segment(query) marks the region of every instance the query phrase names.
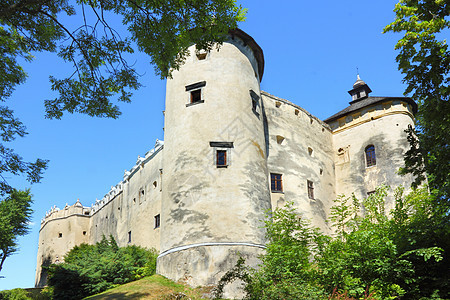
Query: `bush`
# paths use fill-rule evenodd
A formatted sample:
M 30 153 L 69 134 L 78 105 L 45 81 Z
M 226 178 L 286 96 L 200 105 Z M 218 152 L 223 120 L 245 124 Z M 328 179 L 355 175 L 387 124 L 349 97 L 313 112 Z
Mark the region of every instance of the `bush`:
M 130 246 L 119 248 L 112 236 L 108 241 L 104 236 L 102 240 L 95 245 L 80 244 L 68 252 L 64 259 L 64 263 L 50 265 L 49 270 L 48 284 L 53 288 L 53 295 L 55 299 L 81 299 L 89 295 L 99 293 L 116 285 L 126 283 L 155 273 L 157 253 L 154 249 L 150 250 L 135 246 Z
M 0 291 L 0 300 L 30 300 L 33 298 L 28 297 L 28 293 L 25 290 L 18 288 L 15 289 L 3 291 Z
M 244 266 L 244 262 L 240 260 L 238 265 L 224 276 L 218 287 L 216 296 L 219 297 L 224 285 L 237 277 L 245 282 L 246 299 L 397 299 L 401 297 L 408 299 L 434 299 L 449 298 L 448 252 L 450 241 L 449 211 L 441 210 L 433 205 L 436 201 L 426 188 L 415 190 L 405 197 L 401 188 L 395 191 L 395 209 L 389 214 L 385 214 L 385 198 L 389 187 L 380 187 L 369 197 L 360 201 L 353 196 L 349 197 L 341 196 L 336 200 L 329 221 L 335 229 L 336 234 L 332 237 L 323 235 L 297 214 L 291 202 L 284 207 L 268 214 L 265 224 L 268 242 L 266 252 L 261 258 L 262 264 L 259 270 L 250 269 Z

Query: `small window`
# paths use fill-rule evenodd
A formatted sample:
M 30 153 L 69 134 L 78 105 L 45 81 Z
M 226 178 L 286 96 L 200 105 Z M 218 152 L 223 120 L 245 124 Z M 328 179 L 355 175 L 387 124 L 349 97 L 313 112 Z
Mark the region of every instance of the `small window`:
M 131 243 L 131 231 L 129 231 L 128 234 L 128 243 Z
M 275 105 L 278 109 L 281 105 L 281 102 L 277 101 L 276 100 Z
M 250 90 L 250 96 L 252 103 L 252 110 L 255 115 L 259 117 L 258 107 L 259 105 L 259 99 L 260 99 L 259 95 L 252 90 Z
M 89 215 L 89 211 L 85 211 L 87 212 L 84 212 L 84 215 Z
M 201 52 L 203 53 L 197 53 L 196 55 L 199 61 L 200 60 L 205 60 L 207 56 L 207 53 L 205 52 Z
M 216 165 L 218 168 L 221 167 L 227 167 L 227 151 L 225 150 L 217 150 L 216 155 Z
M 86 236 L 87 232 L 85 231 L 83 231 L 83 235 Z
M 308 194 L 308 198 L 310 199 L 314 199 L 314 187 L 313 182 L 308 180 L 307 182 Z
M 199 102 L 202 100 L 201 97 L 201 89 L 199 89 L 197 90 L 191 91 L 190 96 L 190 103 L 194 103 Z
M 368 167 L 375 166 L 376 164 L 376 158 L 375 149 L 374 145 L 368 145 L 365 150 L 366 162 L 366 166 Z
M 282 184 L 282 175 L 280 174 L 271 173 L 271 191 L 274 192 L 281 192 L 283 191 Z
M 156 188 L 157 186 L 157 181 L 154 181 L 153 183 L 153 187 Z
M 154 229 L 155 227 L 155 229 L 160 227 L 160 214 L 159 214 L 154 217 L 155 223 Z
M 295 115 L 298 116 L 299 114 L 299 110 L 297 109 L 295 109 Z
M 205 101 L 203 100 L 202 99 L 202 88 L 207 85 L 205 81 L 201 81 L 203 82 L 199 82 L 186 86 L 185 88 L 186 92 L 189 92 L 189 103 L 185 105 L 188 106 L 189 106 L 193 104 L 202 103 Z
M 62 233 L 59 233 L 58 236 L 58 238 L 62 238 L 63 234 L 62 236 Z
M 285 138 L 283 136 L 279 135 L 276 136 L 277 144 L 282 145 L 284 145 Z
M 313 156 L 313 149 L 310 147 L 308 147 L 308 154 L 311 156 Z

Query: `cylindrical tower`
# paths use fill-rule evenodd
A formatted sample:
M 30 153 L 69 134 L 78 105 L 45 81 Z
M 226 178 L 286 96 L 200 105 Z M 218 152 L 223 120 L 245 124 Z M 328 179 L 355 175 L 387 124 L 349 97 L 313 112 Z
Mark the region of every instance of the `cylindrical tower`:
M 232 268 L 240 255 L 246 257 L 248 263 L 256 263 L 258 254 L 263 251 L 266 231 L 262 228 L 265 212 L 271 208 L 266 157 L 266 145 L 259 85 L 264 65 L 262 50 L 250 36 L 240 30 L 232 30 L 228 39 L 220 48 L 209 53 L 197 53 L 194 45 L 190 49 L 191 55 L 179 70 L 173 72 L 173 78 L 167 80 L 163 182 L 163 195 L 161 217 L 161 253 L 158 259 L 158 273 L 175 280 L 184 279 L 193 286 L 215 284 L 227 270 Z

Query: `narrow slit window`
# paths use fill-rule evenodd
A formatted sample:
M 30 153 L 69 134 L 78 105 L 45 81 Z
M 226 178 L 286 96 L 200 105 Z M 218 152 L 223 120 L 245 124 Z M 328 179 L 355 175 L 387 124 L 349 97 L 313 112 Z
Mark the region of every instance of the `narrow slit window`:
M 128 243 L 131 243 L 131 231 L 129 231 L 128 234 Z
M 258 106 L 260 105 L 259 103 L 259 99 L 260 99 L 259 95 L 252 90 L 250 90 L 250 96 L 252 103 L 252 110 L 255 115 L 259 117 Z
M 314 201 L 314 187 L 313 182 L 308 180 L 307 183 L 308 193 L 308 197 L 309 199 L 313 199 Z
M 217 150 L 216 157 L 216 166 L 219 167 L 226 167 L 227 165 L 227 151 L 225 150 Z
M 365 150 L 366 162 L 366 166 L 368 167 L 375 166 L 376 164 L 376 158 L 375 149 L 374 145 L 368 145 Z
M 154 217 L 155 223 L 154 227 L 155 229 L 160 227 L 160 214 L 159 214 Z
M 280 174 L 271 173 L 271 191 L 274 192 L 281 192 L 283 191 L 282 184 L 282 175 Z

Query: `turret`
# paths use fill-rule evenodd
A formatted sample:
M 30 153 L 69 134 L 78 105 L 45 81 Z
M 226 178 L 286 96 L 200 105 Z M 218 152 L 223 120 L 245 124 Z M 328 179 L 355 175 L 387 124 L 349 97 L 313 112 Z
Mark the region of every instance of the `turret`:
M 369 96 L 371 90 L 368 86 L 358 75 L 357 80 L 349 92 L 352 97 L 349 106 L 324 121 L 332 128 L 335 164 L 336 182 L 336 195 L 344 194 L 349 196 L 353 193 L 360 199 L 364 198 L 374 192 L 375 188 L 383 184 L 389 185 L 393 188 L 402 185 L 408 189 L 413 181 L 413 176 L 398 176 L 398 169 L 404 165 L 403 155 L 410 148 L 407 138 L 405 130 L 410 126 L 414 126 L 414 115 L 417 111 L 417 104 L 411 99 L 407 97 L 383 97 Z M 388 198 L 387 211 L 394 207 L 392 192 Z
M 83 206 L 78 199 L 72 206 L 66 205 L 64 209 L 60 209 L 55 206 L 49 211 L 41 222 L 41 226 L 39 234 L 39 238 L 35 285 L 37 287 L 42 287 L 46 285 L 47 281 L 47 272 L 41 266 L 47 266 L 53 263 L 63 262 L 64 255 L 75 246 L 80 244 L 89 242 L 89 225 L 91 208 Z
M 253 39 L 241 30 L 233 30 L 220 48 L 209 53 L 198 53 L 193 45 L 189 50 L 191 55 L 179 70 L 173 72 L 173 78 L 167 81 L 163 183 L 163 199 L 161 215 L 161 253 L 158 259 L 158 273 L 175 280 L 184 279 L 193 286 L 215 284 L 228 269 L 233 267 L 239 255 L 250 258 L 249 263 L 256 263 L 256 257 L 263 251 L 265 242 L 265 230 L 261 228 L 265 213 L 271 207 L 266 158 L 266 149 L 260 88 L 260 80 L 263 74 L 264 61 L 262 51 Z

